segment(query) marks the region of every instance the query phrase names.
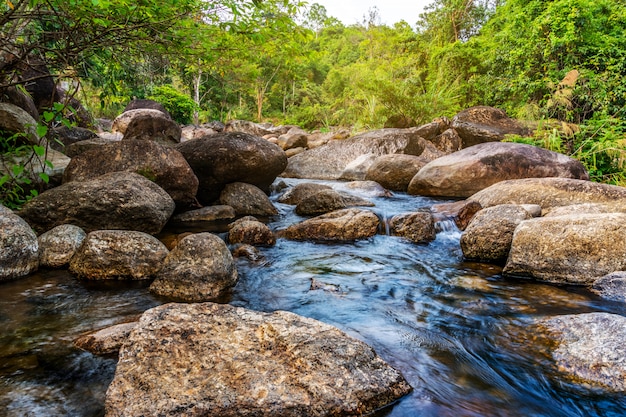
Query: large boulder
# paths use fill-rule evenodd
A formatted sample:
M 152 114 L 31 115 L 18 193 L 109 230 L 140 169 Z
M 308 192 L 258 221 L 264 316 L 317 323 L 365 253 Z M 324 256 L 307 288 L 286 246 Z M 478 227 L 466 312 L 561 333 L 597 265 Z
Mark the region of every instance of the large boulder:
M 280 196 L 278 201 L 283 204 L 296 205 L 306 198 L 322 190 L 331 190 L 332 187 L 328 185 L 316 183 L 310 183 L 306 182 L 297 184 L 290 188 Z
M 39 262 L 41 267 L 55 268 L 59 268 L 68 266 L 71 259 L 81 246 L 86 236 L 86 234 L 83 229 L 75 225 L 65 224 L 56 227 L 42 234 L 38 237 L 39 245 Z
M 195 198 L 198 188 L 198 180 L 193 171 L 181 153 L 176 150 L 154 142 L 137 140 L 131 141 L 122 141 L 99 146 L 74 157 L 65 170 L 63 182 L 90 180 L 111 172 L 125 171 L 137 173 L 154 182 L 169 194 L 179 208 L 185 208 L 190 206 L 195 202 Z
M 224 128 L 224 132 L 234 132 L 243 133 L 254 136 L 261 137 L 273 134 L 274 130 L 270 125 L 254 123 L 254 122 L 242 120 L 232 120 L 227 122 Z
M 0 205 L 0 281 L 8 280 L 25 276 L 37 270 L 39 265 L 38 251 L 39 247 L 37 237 L 28 224 L 21 218 L 4 207 Z
M 550 353 L 560 372 L 565 373 L 567 379 L 594 387 L 614 392 L 622 393 L 626 392 L 626 318 L 620 315 L 601 312 L 558 316 L 539 321 L 539 328 L 551 341 Z
M 71 182 L 43 192 L 24 205 L 19 213 L 39 234 L 63 224 L 73 224 L 82 228 L 87 232 L 102 229 L 114 229 L 135 230 L 153 234 L 159 233 L 174 211 L 175 203 L 165 191 L 153 182 L 138 174 L 127 172 L 113 172 L 85 182 Z
M 182 143 L 175 147 L 181 152 L 192 168 L 199 180 L 198 198 L 200 202 L 207 205 L 217 200 L 226 184 L 240 182 L 252 184 L 267 192 L 274 179 L 287 167 L 287 157 L 281 148 L 261 138 L 242 133 L 220 133 Z
M 350 207 L 359 206 L 375 206 L 372 202 L 363 198 L 346 193 L 330 189 L 328 190 L 321 190 L 301 200 L 297 205 L 295 210 L 298 215 L 307 216 L 318 215 Z
M 398 129 L 389 128 L 368 132 L 343 140 L 333 140 L 322 146 L 304 152 L 289 158 L 289 163 L 282 176 L 287 177 L 315 179 L 327 179 L 334 180 L 340 178 L 344 170 L 351 162 L 364 155 L 371 154 L 378 156 L 388 154 L 398 153 L 419 156 L 427 149 L 434 146 L 420 135 L 420 128 Z
M 615 211 L 621 212 L 626 211 L 626 188 L 622 187 L 581 180 L 562 178 L 530 178 L 528 179 L 510 180 L 497 183 L 471 196 L 469 200 L 476 201 L 484 208 L 502 204 L 539 204 L 544 210 L 554 207 L 588 203 L 606 203 L 614 207 Z
M 618 271 L 604 276 L 595 280 L 590 290 L 605 299 L 616 301 L 626 302 L 626 271 Z
M 382 360 L 372 348 L 329 325 L 288 312 L 263 313 L 226 305 L 202 303 L 198 304 L 168 304 L 146 311 L 121 350 L 115 376 L 106 394 L 106 417 L 172 416 L 181 415 L 234 417 L 238 416 L 301 417 L 368 415 L 395 401 L 410 392 L 411 388 L 401 374 Z
M 19 89 L 13 86 L 0 89 L 0 102 L 13 104 L 20 108 L 24 110 L 35 120 L 39 118 L 39 113 L 37 107 L 34 102 L 32 98 L 26 93 Z
M 387 189 L 406 192 L 412 179 L 417 173 L 421 169 L 431 161 L 421 157 L 412 155 L 398 154 L 386 154 L 378 157 L 368 169 L 365 178 L 367 180 L 375 181 Z
M 532 218 L 531 214 L 521 206 L 515 205 L 500 205 L 487 208 L 480 211 L 475 215 L 462 235 L 460 241 L 462 252 L 466 258 L 486 262 L 503 262 L 507 259 L 511 246 L 514 231 L 521 222 Z
M 368 238 L 373 236 L 377 233 L 380 222 L 377 216 L 371 211 L 354 208 L 349 208 L 324 214 L 290 226 L 281 233 L 286 239 L 299 240 L 334 241 L 351 241 Z
M 199 302 L 213 300 L 223 295 L 238 282 L 237 270 L 233 258 L 224 241 L 212 233 L 198 233 L 183 238 L 170 253 L 165 260 L 163 267 L 159 272 L 150 287 L 152 293 L 180 301 Z
M 149 99 L 132 99 L 124 109 L 123 112 L 126 112 L 131 110 L 142 109 L 149 109 L 161 111 L 163 113 L 169 118 L 171 119 L 171 116 L 164 106 L 160 103 L 156 101 Z
M 23 133 L 26 137 L 25 139 L 27 143 L 38 144 L 39 140 L 36 131 L 37 122 L 30 114 L 23 109 L 13 104 L 0 102 L 0 131 L 15 133 Z
M 394 216 L 390 219 L 389 224 L 391 235 L 403 237 L 415 243 L 426 243 L 435 239 L 436 235 L 434 219 L 432 213 L 423 211 L 421 212 L 405 213 Z
M 523 136 L 527 136 L 532 133 L 530 129 L 518 121 L 510 118 L 506 114 L 503 110 L 486 106 L 475 106 L 458 113 L 452 120 L 451 127 L 456 131 L 463 141 L 463 147 L 467 147 L 486 142 L 502 141 L 507 134 Z
M 550 282 L 586 285 L 607 274 L 617 271 L 626 270 L 626 214 L 617 213 L 607 214 L 575 214 L 566 216 L 538 218 L 522 222 L 515 230 L 509 256 L 503 273 L 510 276 L 527 276 Z
M 136 117 L 143 116 L 141 117 L 150 116 L 158 119 L 171 120 L 170 115 L 159 110 L 147 108 L 136 108 L 124 112 L 115 118 L 112 124 L 112 133 L 118 133 L 125 135 L 128 127 L 134 118 Z M 178 143 L 180 140 L 180 135 L 179 137 Z
M 151 235 L 142 232 L 122 230 L 98 230 L 88 234 L 75 255 L 71 258 L 69 268 L 70 272 L 83 279 L 96 280 L 112 279 L 117 280 L 139 280 L 152 278 L 160 269 L 163 261 L 169 252 L 163 243 Z
M 456 197 L 466 198 L 496 183 L 506 180 L 525 178 L 558 177 L 588 180 L 589 176 L 584 167 L 579 161 L 558 153 L 530 145 L 514 143 L 499 142 L 479 144 L 437 159 L 424 166 L 411 181 L 408 188 L 408 192 L 413 195 Z
M 233 244 L 245 244 L 255 246 L 271 246 L 276 243 L 276 239 L 273 233 L 269 227 L 252 216 L 246 216 L 229 225 L 229 231 L 227 237 L 228 243 Z
M 264 192 L 257 187 L 251 184 L 239 182 L 226 185 L 221 194 L 219 200 L 220 204 L 229 206 L 233 208 L 237 215 L 245 215 L 260 216 L 264 217 L 276 215 L 278 211 Z
M 54 140 L 50 141 L 50 147 L 67 155 L 66 148 L 73 144 L 87 140 L 93 139 L 98 137 L 96 133 L 88 129 L 79 127 L 73 127 L 61 126 L 52 130 L 51 134 Z
M 217 222 L 231 220 L 235 218 L 237 214 L 232 206 L 224 205 L 216 205 L 214 206 L 209 206 L 194 210 L 189 211 L 175 215 L 172 219 L 172 221 L 181 223 L 192 222 Z
M 128 124 L 124 133 L 123 140 L 135 140 L 152 141 L 166 145 L 173 145 L 181 142 L 182 130 L 180 126 L 174 121 L 167 117 L 162 113 L 160 114 L 139 114 L 133 117 Z

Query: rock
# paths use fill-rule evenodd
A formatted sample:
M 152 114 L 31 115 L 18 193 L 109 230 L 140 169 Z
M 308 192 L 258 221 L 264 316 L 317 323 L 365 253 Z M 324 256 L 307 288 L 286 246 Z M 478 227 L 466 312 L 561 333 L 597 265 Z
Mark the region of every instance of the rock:
M 38 242 L 37 237 L 28 224 L 21 218 L 0 205 L 3 209 L 0 213 L 0 282 L 25 276 L 37 270 L 39 265 L 38 252 Z
M 451 127 L 455 130 L 462 139 L 464 148 L 485 142 L 491 142 L 504 140 L 506 134 L 511 134 L 523 136 L 527 136 L 532 133 L 529 129 L 517 121 L 508 117 L 504 111 L 494 108 L 486 106 L 477 106 L 465 110 L 459 113 L 453 118 Z
M 556 344 L 551 350 L 551 354 L 559 370 L 578 383 L 583 382 L 592 386 L 605 389 L 609 391 L 623 393 L 626 389 L 626 317 L 614 314 L 597 312 L 593 313 L 559 316 L 539 321 L 539 325 Z
M 480 211 L 475 215 L 462 235 L 460 240 L 461 248 L 466 259 L 498 263 L 506 261 L 510 250 L 514 232 L 518 225 L 523 221 L 531 218 L 531 214 L 521 206 L 513 205 L 500 205 L 487 208 Z
M 365 198 L 386 197 L 390 197 L 394 195 L 391 192 L 383 187 L 379 183 L 369 180 L 364 181 L 354 181 L 336 184 L 335 186 L 338 191 L 344 191 L 357 196 Z
M 156 114 L 138 114 L 132 118 L 125 130 L 123 138 L 124 141 L 129 140 L 151 141 L 170 146 L 181 142 L 182 130 L 178 124 L 164 114 L 154 115 Z
M 223 240 L 210 233 L 199 233 L 183 238 L 165 259 L 163 267 L 150 287 L 150 292 L 172 299 L 189 302 L 201 302 L 215 299 L 223 295 L 237 283 L 238 277 L 236 267 L 232 256 Z
M 410 392 L 411 388 L 401 374 L 383 361 L 372 348 L 329 325 L 288 312 L 263 313 L 226 305 L 203 303 L 199 304 L 168 304 L 146 311 L 121 350 L 115 376 L 106 394 L 106 417 L 165 416 L 184 415 L 232 417 L 238 416 L 301 417 L 367 415 L 395 401 Z
M 118 140 L 107 139 L 99 136 L 98 137 L 70 144 L 65 148 L 64 152 L 68 157 L 73 158 L 82 153 L 101 146 L 117 142 L 121 140 L 121 136 Z
M 408 192 L 413 195 L 456 197 L 466 198 L 500 181 L 524 178 L 558 177 L 588 180 L 589 177 L 583 165 L 578 161 L 561 154 L 530 145 L 514 143 L 498 143 L 479 144 L 437 159 L 424 166 L 411 181 L 408 188 Z
M 430 208 L 434 215 L 436 221 L 440 221 L 448 219 L 452 219 L 455 223 L 458 229 L 462 231 L 466 229 L 468 225 L 475 215 L 478 212 L 483 208 L 478 202 L 469 200 L 462 200 L 451 203 L 443 203 L 434 205 Z
M 253 217 L 249 216 L 238 220 L 230 225 L 229 224 L 228 243 L 233 244 L 248 244 L 254 246 L 271 246 L 276 243 L 276 239 L 270 228 L 265 224 Z
M 221 204 L 231 206 L 238 215 L 249 215 L 266 217 L 278 214 L 278 211 L 264 192 L 254 185 L 238 182 L 226 185 L 221 194 L 219 200 Z
M 321 190 L 301 200 L 297 205 L 295 210 L 297 214 L 303 216 L 318 215 L 354 206 L 374 206 L 374 204 L 369 201 L 362 198 L 330 189 L 331 190 Z
M 249 244 L 236 244 L 232 250 L 232 254 L 234 258 L 245 258 L 253 262 L 259 262 L 263 258 L 259 250 L 255 247 Z
M 82 279 L 97 280 L 113 279 L 118 280 L 139 280 L 152 278 L 160 269 L 165 258 L 169 252 L 163 243 L 154 237 L 146 233 L 136 231 L 118 230 L 97 230 L 89 233 L 76 253 L 70 260 L 69 271 Z
M 241 182 L 254 185 L 264 191 L 268 191 L 271 184 L 287 165 L 287 158 L 283 150 L 263 139 L 242 133 L 220 133 L 214 135 L 182 143 L 176 147 L 183 155 L 194 171 L 200 182 L 198 194 L 198 198 L 202 204 L 208 205 L 218 199 L 225 185 L 236 182 Z
M 562 178 L 531 178 L 516 180 L 504 181 L 493 185 L 472 196 L 470 200 L 479 202 L 483 208 L 501 204 L 538 204 L 545 210 L 555 207 L 587 203 L 609 203 L 626 208 L 626 188 L 587 181 Z M 624 210 L 615 208 L 621 213 Z
M 416 212 L 412 213 L 399 214 L 391 218 L 390 223 L 390 230 L 392 235 L 403 237 L 415 243 L 426 243 L 435 239 L 436 235 L 434 220 L 432 214 L 429 212 Z
M 388 117 L 384 124 L 384 128 L 406 128 L 415 127 L 417 124 L 413 118 L 404 115 L 396 114 Z
M 365 180 L 367 172 L 372 165 L 378 157 L 377 155 L 369 153 L 362 155 L 347 164 L 340 175 L 338 179 L 341 180 L 348 181 Z
M 449 154 L 461 150 L 463 147 L 463 142 L 461 138 L 458 134 L 455 129 L 449 129 L 432 139 L 431 141 L 437 149 L 441 151 L 445 154 Z
M 573 284 L 591 284 L 598 278 L 615 271 L 626 270 L 626 214 L 611 213 L 598 215 L 588 214 L 538 218 L 523 222 L 515 230 L 510 254 L 503 273 L 510 276 L 528 276 L 549 282 Z
M 219 133 L 224 131 L 225 127 L 225 125 L 220 121 L 210 121 L 212 122 L 202 123 L 200 127 L 213 130 L 214 131 Z
M 39 139 L 36 130 L 37 122 L 32 116 L 23 109 L 13 104 L 7 103 L 0 103 L 0 131 L 3 131 L 13 133 L 24 133 L 26 143 L 35 144 L 39 145 Z
M 295 185 L 291 188 L 286 191 L 277 201 L 284 204 L 297 205 L 304 199 L 322 190 L 332 190 L 332 187 L 323 184 L 313 183 L 300 183 Z
M 575 204 L 564 206 L 550 207 L 543 211 L 543 215 L 546 217 L 555 217 L 574 214 L 592 214 L 615 213 L 626 213 L 626 204 L 618 200 L 619 201 L 600 203 L 589 203 Z
M 117 355 L 124 342 L 127 340 L 132 330 L 137 326 L 137 322 L 132 322 L 128 323 L 122 323 L 84 335 L 75 340 L 74 345 L 80 349 L 84 350 L 96 355 Z
M 193 171 L 181 153 L 174 149 L 150 141 L 130 140 L 125 140 L 97 147 L 74 157 L 66 168 L 63 178 L 63 182 L 80 181 L 87 181 L 108 173 L 124 171 L 137 173 L 154 182 L 169 194 L 176 204 L 178 209 L 184 209 L 194 205 L 199 182 Z
M 61 126 L 54 129 L 51 133 L 54 139 L 49 142 L 51 147 L 51 148 L 66 154 L 67 147 L 75 143 L 97 138 L 97 134 L 90 130 L 85 128 Z
M 182 128 L 181 135 L 181 142 L 187 141 L 200 138 L 205 136 L 209 136 L 218 133 L 217 131 L 206 127 L 190 125 Z
M 291 129 L 288 133 L 278 136 L 278 146 L 285 150 L 296 148 L 308 148 L 308 133 L 300 129 Z
M 296 148 L 292 148 L 285 151 L 285 155 L 289 158 L 298 154 L 302 153 L 306 151 L 306 148 L 298 147 Z
M 224 130 L 224 132 L 230 132 L 243 133 L 254 136 L 261 137 L 273 133 L 269 126 L 265 126 L 253 122 L 241 120 L 231 120 L 226 123 Z
M 6 87 L 7 88 L 0 89 L 0 102 L 7 103 L 17 106 L 25 111 L 36 121 L 39 117 L 39 113 L 37 108 L 33 100 L 30 96 L 14 86 Z M 0 116 L 0 120 L 2 119 Z
M 591 290 L 603 298 L 610 300 L 617 301 L 626 302 L 626 271 L 617 271 L 602 277 L 594 281 Z
M 370 211 L 353 208 L 349 208 L 321 215 L 290 226 L 283 232 L 283 236 L 288 239 L 297 240 L 340 241 L 351 241 L 368 238 L 373 236 L 377 233 L 380 221 L 377 216 Z
M 156 109 L 140 108 L 126 111 L 121 114 L 114 119 L 112 126 L 111 133 L 120 133 L 125 136 L 128 127 L 134 118 L 140 116 L 150 116 L 158 119 L 171 120 L 168 114 Z
M 236 213 L 233 207 L 226 205 L 216 205 L 214 206 L 209 206 L 194 210 L 189 211 L 175 215 L 172 219 L 172 221 L 179 222 L 213 222 L 225 220 L 230 220 L 236 218 Z
M 332 140 L 342 140 L 347 138 L 351 136 L 350 130 L 346 129 L 341 129 L 337 131 L 325 132 L 317 131 L 312 133 L 308 136 L 307 143 L 309 149 L 317 148 L 326 144 Z
M 131 110 L 142 109 L 148 109 L 157 110 L 165 114 L 169 118 L 171 119 L 171 116 L 164 106 L 160 103 L 156 101 L 148 99 L 134 99 L 129 102 L 129 104 L 124 108 L 123 113 Z
M 78 250 L 86 237 L 86 233 L 80 227 L 69 224 L 65 224 L 56 227 L 44 233 L 38 237 L 39 247 L 39 263 L 41 267 L 56 268 L 67 267 L 71 259 Z
M 85 182 L 70 182 L 44 192 L 35 197 L 23 206 L 19 213 L 39 234 L 63 224 L 73 224 L 82 228 L 87 232 L 102 229 L 137 230 L 152 234 L 159 233 L 174 211 L 175 205 L 170 196 L 157 185 L 139 174 L 124 172 L 113 172 Z
M 435 147 L 419 135 L 419 128 L 411 128 L 409 129 L 383 129 L 364 133 L 345 140 L 336 140 L 330 141 L 325 145 L 312 149 L 289 158 L 288 166 L 281 176 L 286 177 L 335 180 L 340 178 L 347 165 L 363 155 L 370 154 L 378 156 L 386 154 L 400 153 L 419 156 L 430 146 Z
M 415 176 L 420 169 L 426 165 L 429 161 L 424 158 L 418 156 L 401 154 L 390 154 L 377 157 L 366 173 L 365 179 L 375 181 L 387 189 L 406 192 L 411 179 Z

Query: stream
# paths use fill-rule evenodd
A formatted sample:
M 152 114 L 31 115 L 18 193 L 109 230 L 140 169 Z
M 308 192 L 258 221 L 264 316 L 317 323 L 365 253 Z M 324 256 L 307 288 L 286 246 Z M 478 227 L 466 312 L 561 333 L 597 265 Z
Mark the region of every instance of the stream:
M 570 382 L 558 372 L 547 354 L 547 347 L 535 338 L 534 319 L 550 316 L 601 311 L 626 315 L 625 304 L 602 300 L 583 288 L 549 285 L 533 281 L 502 278 L 500 266 L 464 261 L 459 244 L 460 233 L 450 220 L 440 223 L 436 240 L 428 244 L 417 244 L 385 234 L 384 226 L 376 237 L 352 243 L 320 243 L 279 240 L 273 248 L 260 248 L 261 259 L 254 262 L 243 258 L 236 260 L 240 278 L 227 303 L 260 311 L 286 310 L 328 323 L 371 345 L 383 359 L 401 371 L 415 390 L 395 404 L 375 415 L 384 417 L 459 416 L 626 416 L 626 397 Z M 64 270 L 42 270 L 28 277 L 0 284 L 0 416 L 103 416 L 105 392 L 114 375 L 116 362 L 113 358 L 98 357 L 73 347 L 74 339 L 86 332 L 137 318 L 145 310 L 168 301 L 150 295 L 147 282 L 87 282 L 77 280 Z M 370 198 L 377 206 L 372 208 L 383 220 L 397 214 L 428 207 L 442 201 L 398 193 L 391 197 Z M 268 224 L 276 231 L 303 219 L 294 213 L 294 207 L 276 203 L 277 195 L 271 196 L 281 214 Z M 289 187 L 303 180 L 282 179 Z M 342 183 L 330 183 L 341 189 Z

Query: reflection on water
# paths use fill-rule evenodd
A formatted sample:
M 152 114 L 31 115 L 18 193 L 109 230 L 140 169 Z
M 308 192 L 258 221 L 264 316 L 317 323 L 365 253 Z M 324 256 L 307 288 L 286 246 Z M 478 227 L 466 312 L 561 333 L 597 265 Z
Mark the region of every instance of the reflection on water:
M 329 323 L 372 345 L 383 358 L 402 371 L 414 388 L 413 393 L 378 415 L 391 417 L 442 416 L 624 416 L 626 400 L 620 396 L 598 393 L 570 383 L 558 377 L 545 354 L 546 348 L 533 332 L 532 319 L 549 315 L 603 311 L 624 314 L 623 304 L 602 302 L 582 289 L 503 279 L 497 266 L 464 262 L 459 246 L 459 232 L 445 224 L 434 243 L 419 245 L 383 234 L 352 244 L 293 242 L 281 239 L 274 248 L 261 248 L 261 261 L 237 260 L 240 279 L 229 303 L 261 311 L 286 310 Z M 72 347 L 73 339 L 87 331 L 134 319 L 138 314 L 162 302 L 149 294 L 146 283 L 87 283 L 76 280 L 65 271 L 47 271 L 0 286 L 0 416 L 102 416 L 104 395 L 115 369 L 115 359 L 97 357 Z M 399 195 L 385 199 L 377 198 L 375 210 L 382 219 L 434 204 L 434 200 Z M 270 225 L 278 230 L 300 219 L 290 206 L 278 205 L 282 215 Z

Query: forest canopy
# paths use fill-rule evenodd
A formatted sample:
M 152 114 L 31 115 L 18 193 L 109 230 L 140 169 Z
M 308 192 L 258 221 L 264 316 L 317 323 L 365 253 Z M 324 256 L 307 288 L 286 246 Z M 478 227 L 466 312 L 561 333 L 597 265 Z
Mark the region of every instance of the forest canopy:
M 421 15 L 390 26 L 381 24 L 375 7 L 358 24 L 344 25 L 318 4 L 287 0 L 62 0 L 2 0 L 0 11 L 0 87 L 25 86 L 34 79 L 51 74 L 57 82 L 70 79 L 80 100 L 95 116 L 115 117 L 132 98 L 159 97 L 182 110 L 178 120 L 183 123 L 238 119 L 296 124 L 309 129 L 346 126 L 359 130 L 398 125 L 417 125 L 442 116 L 450 117 L 465 108 L 478 104 L 503 108 L 510 116 L 545 123 L 536 138 L 522 139 L 584 159 L 595 179 L 620 183 L 623 176 L 626 89 L 626 4 L 607 0 L 434 0 Z

